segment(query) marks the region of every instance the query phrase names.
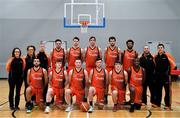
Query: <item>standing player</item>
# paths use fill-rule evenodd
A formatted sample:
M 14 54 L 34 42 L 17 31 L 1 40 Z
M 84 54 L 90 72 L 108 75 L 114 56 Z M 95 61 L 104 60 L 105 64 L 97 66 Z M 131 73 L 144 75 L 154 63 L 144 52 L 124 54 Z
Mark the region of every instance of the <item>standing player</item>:
M 96 67 L 91 70 L 90 73 L 90 77 L 89 81 L 91 86 L 90 85 L 89 91 L 89 95 L 88 93 L 89 98 L 90 108 L 88 111 L 90 113 L 94 112 L 93 111 L 93 96 L 96 95 L 97 95 L 97 101 L 99 109 L 102 109 L 104 105 L 104 96 L 107 95 L 108 91 L 108 74 L 107 70 L 103 69 L 102 66 L 102 60 L 101 58 L 97 58 L 96 61 Z
M 49 74 L 49 86 L 48 91 L 46 97 L 46 106 L 45 113 L 49 113 L 50 111 L 50 106 L 49 108 L 52 99 L 53 99 L 54 96 L 56 96 L 56 101 L 55 99 L 56 105 L 62 105 L 64 101 L 64 95 L 65 87 L 67 84 L 67 72 L 64 70 L 63 72 L 61 65 L 62 67 L 62 62 L 61 60 L 57 60 L 56 63 L 56 69 L 51 71 Z
M 79 38 L 78 37 L 74 37 L 73 39 L 73 43 L 72 47 L 68 49 L 66 55 L 67 55 L 66 58 L 67 56 L 68 66 L 68 72 L 75 67 L 75 60 L 79 58 L 82 60 L 83 55 L 82 57 L 83 49 L 79 47 Z
M 55 69 L 55 63 L 57 59 L 58 59 L 62 60 L 63 64 L 62 62 L 62 67 L 64 70 L 65 62 L 65 57 L 66 59 L 65 54 L 66 56 L 65 50 L 61 47 L 62 41 L 60 39 L 56 39 L 55 42 L 55 48 L 51 51 L 50 56 L 51 61 L 52 65 L 51 63 L 51 69 Z
M 104 58 L 106 67 L 106 69 L 109 73 L 112 69 L 113 71 L 115 61 L 118 60 L 120 61 L 121 59 L 121 52 L 119 48 L 117 47 L 116 46 L 116 38 L 114 37 L 109 37 L 109 44 L 110 44 L 105 50 Z
M 40 67 L 40 60 L 37 58 L 35 58 L 33 62 L 34 66 L 33 68 L 32 66 L 32 68 L 28 70 L 27 77 L 27 82 L 29 86 L 28 87 L 26 90 L 26 95 L 27 101 L 26 106 L 27 104 L 27 113 L 30 113 L 32 109 L 31 97 L 34 95 L 36 96 L 36 103 L 41 107 L 43 104 L 43 94 L 44 88 L 47 84 L 48 82 L 47 75 L 47 71 L 43 68 Z
M 72 110 L 71 100 L 72 96 L 75 96 L 76 98 L 75 102 L 76 102 L 77 106 L 78 105 L 82 102 L 87 100 L 84 99 L 87 97 L 87 93 L 85 93 L 88 87 L 88 74 L 86 70 L 82 68 L 82 63 L 81 59 L 76 59 L 75 64 L 75 68 L 71 70 L 70 70 L 69 74 L 69 78 L 68 83 L 69 81 L 67 88 L 65 92 L 65 99 L 68 105 L 68 106 L 65 111 L 68 112 Z
M 157 91 L 154 88 L 155 82 L 154 84 L 155 77 L 154 79 L 155 69 L 154 59 L 150 52 L 149 46 L 145 45 L 143 51 L 144 49 L 142 56 L 140 58 L 140 63 L 141 67 L 143 67 L 145 69 L 146 73 L 146 79 L 143 85 L 143 92 L 142 101 L 142 105 L 147 105 L 147 87 L 149 87 L 151 98 L 150 96 L 150 101 L 153 107 L 155 103 L 155 98 L 154 91 Z
M 130 39 L 126 41 L 127 49 L 123 51 L 125 52 L 122 54 L 122 56 L 123 68 L 127 71 L 133 64 L 133 62 L 134 58 L 138 57 L 138 53 L 133 49 L 134 43 L 134 41 Z
M 123 67 L 120 62 L 121 61 L 116 61 L 114 65 L 115 65 L 113 70 L 109 72 L 109 83 L 111 86 L 112 93 L 112 97 L 114 104 L 113 110 L 115 113 L 118 109 L 117 105 L 119 104 L 122 105 L 124 104 L 126 100 L 125 99 L 125 91 L 126 87 L 125 89 L 126 86 L 125 86 L 128 80 L 128 76 L 127 72 L 123 69 Z
M 158 44 L 157 49 L 158 47 L 158 53 L 155 57 L 155 66 L 156 64 L 155 70 L 156 74 L 155 72 L 156 80 L 156 104 L 159 108 L 161 106 L 162 92 L 163 86 L 165 90 L 165 99 L 164 97 L 165 105 L 165 109 L 170 110 L 171 110 L 171 95 L 172 97 L 171 89 L 171 85 L 170 70 L 171 70 L 170 66 L 170 62 L 166 54 L 165 55 L 164 46 L 163 44 Z
M 96 67 L 96 63 L 95 65 L 96 60 L 98 57 L 102 58 L 102 53 L 100 48 L 98 46 L 97 48 L 96 42 L 96 38 L 93 36 L 89 38 L 89 46 L 86 48 L 85 49 L 84 58 L 86 66 L 86 69 L 88 73 L 89 74 L 91 70 L 92 69 Z
M 145 70 L 140 66 L 140 62 L 139 58 L 135 58 L 133 62 L 133 66 L 128 70 L 129 81 L 130 97 L 131 106 L 129 110 L 130 112 L 134 112 L 134 109 L 140 110 L 141 109 L 142 97 L 143 88 L 143 84 L 145 80 Z

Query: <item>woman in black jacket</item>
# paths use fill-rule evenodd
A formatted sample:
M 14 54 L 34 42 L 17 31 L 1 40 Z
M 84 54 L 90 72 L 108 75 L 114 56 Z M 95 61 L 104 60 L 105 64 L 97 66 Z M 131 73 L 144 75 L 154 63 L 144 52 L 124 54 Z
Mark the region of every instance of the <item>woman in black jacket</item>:
M 21 57 L 21 50 L 18 48 L 14 48 L 12 52 L 12 57 L 9 58 L 7 62 L 6 68 L 9 75 L 8 77 L 9 89 L 9 106 L 11 110 L 19 110 L 20 108 L 19 109 L 20 95 L 21 88 L 23 81 L 23 73 L 25 66 L 25 64 L 22 58 Z M 14 93 L 16 87 L 15 103 L 15 106 L 14 103 Z

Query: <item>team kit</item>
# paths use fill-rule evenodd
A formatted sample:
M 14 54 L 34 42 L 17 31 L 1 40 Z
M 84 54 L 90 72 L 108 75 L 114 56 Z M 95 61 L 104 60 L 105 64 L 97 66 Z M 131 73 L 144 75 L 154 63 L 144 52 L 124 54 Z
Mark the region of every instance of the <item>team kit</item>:
M 86 48 L 82 48 L 79 46 L 80 40 L 77 36 L 72 39 L 72 47 L 66 50 L 61 47 L 62 40 L 58 39 L 55 40 L 55 45 L 49 55 L 45 51 L 45 44 L 40 41 L 40 49 L 38 53 L 35 53 L 36 49 L 32 44 L 27 47 L 27 56 L 21 56 L 21 50 L 18 48 L 14 48 L 12 56 L 8 61 L 6 66 L 9 73 L 9 78 L 13 78 L 18 78 L 10 75 L 20 73 L 22 70 L 23 76 L 21 76 L 22 80 L 19 84 L 19 89 L 21 88 L 23 81 L 25 86 L 24 95 L 26 103 L 25 105 L 27 113 L 31 113 L 35 105 L 38 105 L 40 109 L 49 114 L 53 110 L 50 108 L 54 105 L 58 106 L 68 112 L 72 111 L 74 106 L 76 106 L 82 110 L 91 113 L 95 110 L 100 110 L 105 109 L 105 106 L 109 104 L 110 95 L 113 102 L 112 111 L 115 112 L 119 110 L 123 110 L 128 108 L 129 112 L 134 112 L 134 110 L 140 110 L 142 107 L 147 106 L 147 88 L 149 88 L 150 94 L 150 99 L 151 107 L 156 108 L 161 108 L 162 92 L 164 86 L 165 90 L 164 102 L 165 102 L 164 110 L 171 110 L 171 98 L 172 94 L 171 89 L 170 71 L 175 68 L 175 64 L 173 58 L 169 53 L 165 52 L 165 47 L 161 42 L 157 46 L 157 54 L 153 56 L 150 52 L 149 46 L 145 45 L 141 54 L 141 55 L 133 48 L 134 44 L 134 41 L 130 39 L 125 42 L 128 49 L 122 50 L 116 46 L 116 37 L 109 37 L 109 44 L 104 51 L 97 45 L 95 36 L 89 38 L 89 43 Z M 11 110 L 20 109 L 19 106 L 20 98 L 16 97 L 14 106 L 13 94 L 10 92 L 9 97 L 9 106 Z M 11 92 L 11 86 L 15 83 L 13 80 L 9 79 L 10 87 Z M 20 58 L 19 68 L 17 68 L 17 59 L 18 55 Z M 130 99 L 127 101 L 126 94 L 128 90 Z M 98 109 L 93 109 L 95 105 Z M 16 72 L 12 71 L 13 67 Z M 105 68 L 103 65 L 104 62 Z

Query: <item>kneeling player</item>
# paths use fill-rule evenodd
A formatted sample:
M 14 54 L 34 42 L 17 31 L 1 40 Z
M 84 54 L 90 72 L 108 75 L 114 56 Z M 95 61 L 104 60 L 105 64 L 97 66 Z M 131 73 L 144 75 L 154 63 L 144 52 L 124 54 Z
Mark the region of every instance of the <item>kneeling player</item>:
M 55 67 L 56 65 L 56 68 L 50 72 L 49 77 L 49 86 L 46 97 L 46 106 L 45 113 L 49 113 L 50 111 L 50 107 L 49 107 L 53 97 L 56 96 L 55 104 L 58 105 L 62 105 L 64 101 L 64 90 L 65 86 L 67 83 L 67 72 L 65 71 L 63 71 L 62 66 L 62 61 L 60 60 L 56 60 Z
M 72 96 L 75 96 L 76 98 L 76 104 L 79 105 L 80 105 L 80 103 L 86 100 L 87 101 L 86 99 L 87 93 L 86 91 L 88 87 L 88 74 L 86 70 L 82 68 L 82 63 L 81 59 L 76 59 L 75 64 L 75 68 L 71 70 L 70 70 L 69 74 L 69 78 L 68 83 L 69 81 L 67 88 L 69 89 L 66 89 L 65 94 L 65 99 L 68 105 L 68 106 L 65 111 L 68 112 L 72 110 L 71 99 L 72 101 Z
M 116 61 L 115 64 L 114 68 L 111 72 L 110 70 L 109 77 L 109 82 L 111 86 L 112 93 L 112 97 L 114 104 L 113 111 L 116 112 L 118 108 L 117 106 L 118 104 L 123 105 L 125 102 L 125 94 L 126 84 L 128 79 L 128 75 L 126 71 L 123 68 L 123 67 L 119 61 Z
M 130 95 L 131 106 L 129 111 L 132 112 L 134 112 L 134 109 L 140 110 L 141 109 L 142 97 L 143 87 L 143 83 L 145 79 L 145 70 L 140 66 L 140 62 L 139 58 L 135 58 L 133 62 L 133 66 L 128 70 L 129 79 Z
M 28 87 L 26 90 L 26 95 L 27 101 L 26 106 L 27 104 L 27 113 L 30 113 L 32 109 L 33 106 L 31 100 L 31 98 L 34 94 L 36 97 L 36 102 L 41 108 L 43 104 L 43 94 L 44 88 L 47 84 L 48 83 L 47 76 L 47 71 L 43 68 L 40 67 L 40 60 L 37 58 L 36 57 L 33 61 L 34 67 L 32 67 L 32 68 L 28 70 L 27 77 L 27 81 L 29 86 Z
M 90 113 L 94 112 L 93 111 L 93 96 L 96 95 L 97 95 L 97 101 L 99 108 L 103 108 L 104 104 L 104 96 L 107 95 L 108 91 L 108 75 L 107 70 L 103 69 L 102 66 L 102 60 L 101 58 L 97 58 L 96 61 L 96 67 L 91 70 L 90 73 L 90 77 L 89 81 L 91 86 L 89 89 L 89 95 L 88 93 L 89 97 L 90 109 L 87 111 Z

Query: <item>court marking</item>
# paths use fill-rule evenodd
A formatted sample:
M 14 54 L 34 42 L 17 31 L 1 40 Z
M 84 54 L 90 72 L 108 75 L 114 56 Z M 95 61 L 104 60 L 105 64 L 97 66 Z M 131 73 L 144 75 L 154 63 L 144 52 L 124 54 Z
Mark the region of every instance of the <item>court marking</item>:
M 70 118 L 71 112 L 70 110 L 68 113 L 68 114 L 67 118 Z

